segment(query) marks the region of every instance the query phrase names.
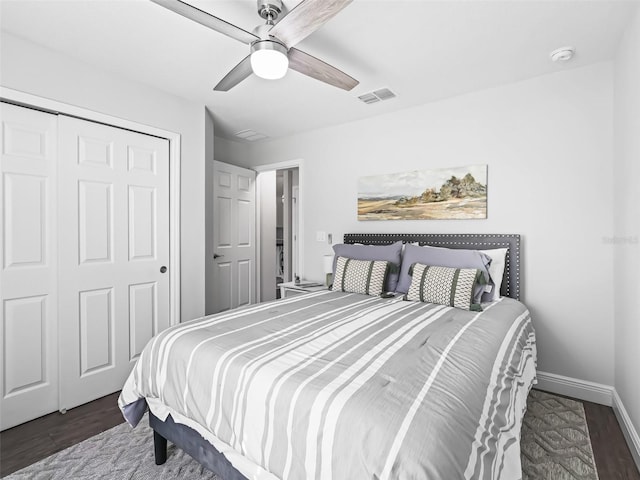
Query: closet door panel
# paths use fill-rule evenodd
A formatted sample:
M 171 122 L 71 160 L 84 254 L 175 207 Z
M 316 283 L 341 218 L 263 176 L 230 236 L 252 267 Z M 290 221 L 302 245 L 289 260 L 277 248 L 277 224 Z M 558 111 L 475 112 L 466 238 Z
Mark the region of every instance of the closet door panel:
M 0 371 L 2 378 L 0 384 L 0 429 L 5 429 L 56 410 L 58 406 L 57 292 L 56 287 L 57 262 L 56 251 L 56 169 L 57 137 L 56 116 L 0 102 L 1 133 L 0 186 L 1 211 L 0 232 L 0 249 L 2 256 L 2 270 L 0 276 Z
M 48 378 L 46 364 L 46 324 L 47 320 L 46 313 L 47 296 L 35 296 L 31 297 L 10 299 L 4 302 L 4 308 L 5 360 L 6 375 L 4 380 L 5 392 L 7 396 L 15 396 L 24 390 L 37 388 L 46 384 Z
M 45 266 L 47 261 L 46 248 L 47 202 L 47 177 L 39 175 L 29 175 L 7 172 L 3 174 L 4 186 L 3 204 L 4 208 L 4 262 L 5 268 L 17 268 L 27 266 Z
M 129 350 L 130 360 L 137 360 L 148 340 L 158 332 L 157 291 L 157 284 L 154 282 L 135 285 L 130 285 L 129 290 L 129 306 L 130 310 L 129 314 L 130 322 L 130 348 Z
M 161 267 L 169 265 L 169 148 L 167 140 L 61 115 L 59 119 L 60 139 L 60 227 L 65 233 L 65 241 L 60 244 L 60 407 L 68 409 L 120 389 L 144 346 L 151 336 L 169 326 L 169 275 L 161 271 Z
M 78 184 L 78 206 L 79 260 L 80 264 L 85 264 L 99 262 L 110 262 L 114 259 L 112 251 L 113 245 L 112 233 L 113 227 L 113 187 L 112 183 L 84 181 L 80 180 Z
M 156 212 L 156 189 L 152 187 L 130 185 L 129 188 L 128 216 L 129 220 L 129 244 L 128 248 L 130 260 L 154 260 L 156 257 L 156 230 L 155 226 Z
M 105 369 L 114 368 L 115 346 L 113 337 L 114 327 L 114 301 L 112 288 L 79 291 L 79 298 L 80 310 L 79 314 L 80 332 L 79 348 L 80 352 L 80 377 L 91 375 Z

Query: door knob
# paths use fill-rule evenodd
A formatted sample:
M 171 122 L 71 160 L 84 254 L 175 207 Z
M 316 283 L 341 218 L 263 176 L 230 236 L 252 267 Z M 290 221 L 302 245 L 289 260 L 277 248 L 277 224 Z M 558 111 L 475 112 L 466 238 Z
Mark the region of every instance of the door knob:
M 216 253 L 214 253 L 213 258 L 216 259 L 224 256 L 225 255 L 220 255 Z
M 162 273 L 165 273 L 167 271 L 167 267 L 166 266 L 162 266 L 160 269 L 161 274 Z

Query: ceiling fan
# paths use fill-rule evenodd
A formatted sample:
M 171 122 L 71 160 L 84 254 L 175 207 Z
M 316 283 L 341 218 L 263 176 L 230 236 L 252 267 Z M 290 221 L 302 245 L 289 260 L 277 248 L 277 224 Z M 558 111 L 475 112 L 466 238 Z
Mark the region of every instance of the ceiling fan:
M 228 91 L 253 73 L 263 78 L 270 79 L 282 78 L 289 68 L 326 83 L 348 91 L 355 87 L 359 82 L 340 70 L 294 47 L 298 43 L 319 28 L 349 4 L 353 0 L 304 0 L 278 21 L 278 17 L 282 11 L 282 0 L 257 0 L 259 14 L 266 22 L 249 32 L 180 0 L 151 0 L 172 11 L 250 46 L 250 54 L 231 70 L 215 87 L 214 91 Z

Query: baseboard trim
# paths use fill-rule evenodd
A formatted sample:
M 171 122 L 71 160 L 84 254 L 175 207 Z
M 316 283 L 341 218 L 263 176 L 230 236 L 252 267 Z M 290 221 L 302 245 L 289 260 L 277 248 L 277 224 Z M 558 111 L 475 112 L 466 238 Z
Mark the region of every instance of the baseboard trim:
M 538 371 L 537 376 L 538 383 L 534 388 L 591 402 L 609 406 L 613 406 L 613 396 L 614 390 L 611 386 L 550 373 Z
M 616 390 L 613 390 L 613 409 L 626 441 L 638 469 L 640 472 L 640 436 L 634 426 L 629 415 L 624 406 L 621 399 Z

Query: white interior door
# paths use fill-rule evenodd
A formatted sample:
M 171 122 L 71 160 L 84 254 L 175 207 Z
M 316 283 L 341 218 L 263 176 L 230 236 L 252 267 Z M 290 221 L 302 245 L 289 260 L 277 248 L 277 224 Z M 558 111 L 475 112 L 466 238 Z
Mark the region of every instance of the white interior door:
M 60 115 L 59 120 L 59 173 L 60 203 L 59 226 L 62 232 L 60 246 L 59 326 L 60 330 L 60 409 L 68 409 L 120 389 L 146 342 L 156 333 L 169 326 L 169 244 L 169 147 L 168 140 Z
M 255 260 L 256 256 L 255 237 L 255 171 L 219 162 L 214 160 L 213 187 L 214 240 L 213 251 L 213 288 L 208 294 L 213 296 L 213 307 L 210 311 L 214 313 L 235 308 L 255 302 Z
M 2 220 L 0 224 L 0 249 L 2 256 L 0 324 L 0 369 L 2 376 L 2 396 L 0 402 L 0 430 L 5 429 L 56 410 L 58 402 L 56 267 L 56 126 L 56 116 L 37 111 L 2 103 L 0 107 L 2 149 L 0 195 Z

